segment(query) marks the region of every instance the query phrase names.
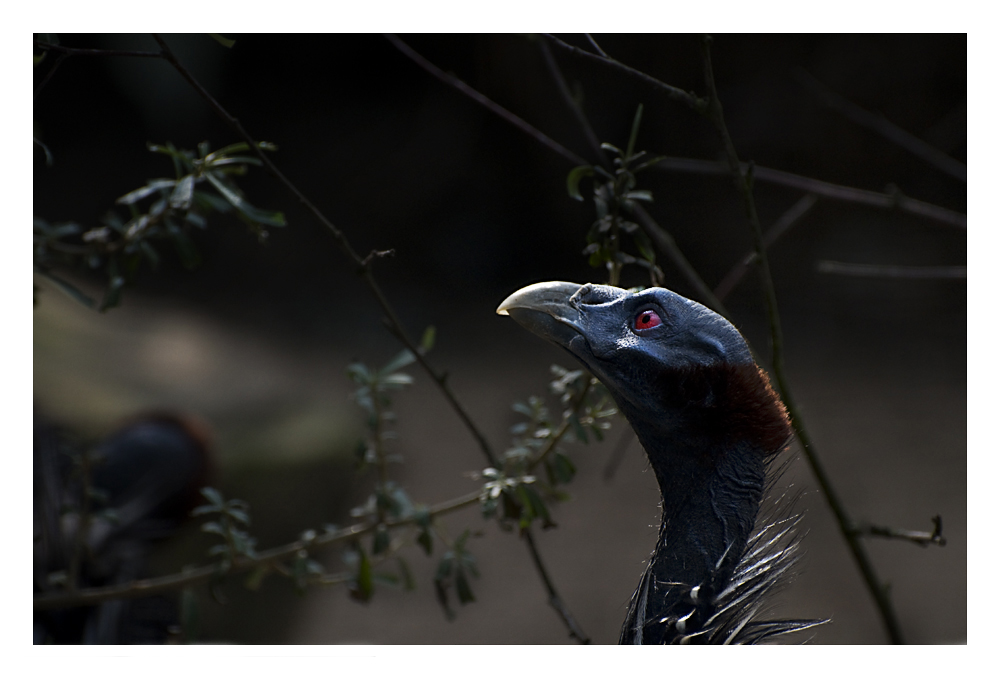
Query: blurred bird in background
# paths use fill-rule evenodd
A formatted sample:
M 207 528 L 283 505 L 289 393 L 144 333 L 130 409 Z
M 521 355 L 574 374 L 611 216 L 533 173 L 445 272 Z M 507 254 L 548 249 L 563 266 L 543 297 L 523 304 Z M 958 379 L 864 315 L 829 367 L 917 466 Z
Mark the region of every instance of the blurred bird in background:
M 211 435 L 206 425 L 191 416 L 155 412 L 136 416 L 87 451 L 71 443 L 63 432 L 36 412 L 34 426 L 33 474 L 34 486 L 34 593 L 64 590 L 75 583 L 76 588 L 114 586 L 142 577 L 151 546 L 173 535 L 199 500 L 199 489 L 207 484 L 210 474 Z M 179 623 L 177 600 L 166 595 L 136 599 L 121 599 L 73 609 L 34 612 L 34 643 L 93 644 L 164 643 Z

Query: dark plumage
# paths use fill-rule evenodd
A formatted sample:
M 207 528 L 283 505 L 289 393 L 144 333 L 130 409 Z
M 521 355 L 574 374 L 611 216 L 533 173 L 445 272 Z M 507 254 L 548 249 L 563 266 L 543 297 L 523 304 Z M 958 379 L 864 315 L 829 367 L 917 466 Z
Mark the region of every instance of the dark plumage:
M 788 502 L 778 503 L 775 511 L 760 511 L 769 484 L 768 465 L 786 446 L 792 431 L 783 405 L 754 361 L 744 338 L 728 321 L 702 305 L 660 287 L 633 293 L 612 286 L 550 282 L 525 287 L 507 298 L 498 309 L 534 333 L 567 349 L 605 385 L 636 432 L 658 481 L 662 497 L 662 521 L 656 546 L 629 607 L 619 642 L 640 644 L 697 642 L 710 643 L 753 643 L 813 626 L 820 621 L 757 621 L 767 593 L 780 583 L 795 561 L 794 517 L 788 517 Z
M 82 505 L 84 492 L 78 470 L 74 470 L 70 452 L 78 455 L 54 427 L 36 417 L 34 443 L 35 592 L 53 591 L 63 587 L 49 580 L 49 574 L 70 571 L 74 554 L 79 550 L 78 587 L 94 587 L 121 584 L 143 576 L 147 557 L 154 542 L 172 535 L 198 501 L 200 488 L 207 483 L 210 445 L 206 429 L 192 418 L 156 413 L 137 417 L 97 444 L 89 456 L 91 493 L 89 525 L 85 535 L 80 535 L 80 522 L 75 512 L 65 512 Z M 138 599 L 112 600 L 93 607 L 35 612 L 34 643 L 162 643 L 167 637 L 167 629 L 178 622 L 177 604 L 170 597 L 157 596 Z

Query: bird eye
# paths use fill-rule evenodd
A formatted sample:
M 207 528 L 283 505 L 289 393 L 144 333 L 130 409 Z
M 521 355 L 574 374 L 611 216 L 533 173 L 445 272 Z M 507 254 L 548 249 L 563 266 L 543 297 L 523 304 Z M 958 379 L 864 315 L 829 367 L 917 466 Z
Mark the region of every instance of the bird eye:
M 649 309 L 639 313 L 635 319 L 634 325 L 636 330 L 644 330 L 656 327 L 662 324 L 662 321 L 656 311 Z

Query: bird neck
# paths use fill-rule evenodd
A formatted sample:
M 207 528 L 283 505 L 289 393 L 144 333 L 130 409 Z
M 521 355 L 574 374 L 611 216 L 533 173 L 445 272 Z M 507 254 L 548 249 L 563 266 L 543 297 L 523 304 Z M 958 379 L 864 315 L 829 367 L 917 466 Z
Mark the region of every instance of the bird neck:
M 642 630 L 643 643 L 664 643 L 662 637 L 705 623 L 711 616 L 713 596 L 725 588 L 742 557 L 756 520 L 765 487 L 767 461 L 784 445 L 790 433 L 787 415 L 763 374 L 754 366 L 746 369 L 669 375 L 660 379 L 659 401 L 653 409 L 622 401 L 620 405 L 643 446 L 658 482 L 662 499 L 662 520 L 657 543 L 639 594 L 645 605 L 634 613 L 642 618 L 628 623 L 635 631 Z
M 688 442 L 672 437 L 654 442 L 643 442 L 659 485 L 662 502 L 662 520 L 653 562 L 654 572 L 658 581 L 679 583 L 711 589 L 713 583 L 726 581 L 742 554 L 756 519 L 764 490 L 766 469 L 764 454 L 742 443 L 707 451 L 703 444 L 693 449 Z

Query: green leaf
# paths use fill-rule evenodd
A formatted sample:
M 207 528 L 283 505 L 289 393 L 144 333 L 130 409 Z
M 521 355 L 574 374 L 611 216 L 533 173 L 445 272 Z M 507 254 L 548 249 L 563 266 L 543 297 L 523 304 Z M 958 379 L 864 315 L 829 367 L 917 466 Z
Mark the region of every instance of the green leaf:
M 272 212 L 258 209 L 249 203 L 231 187 L 226 184 L 212 172 L 208 172 L 204 175 L 222 196 L 248 218 L 255 222 L 283 228 L 287 224 L 282 212 Z
M 362 549 L 358 549 L 359 559 L 358 572 L 355 580 L 356 590 L 352 591 L 352 596 L 362 601 L 366 601 L 370 600 L 373 590 L 372 571 L 370 560 L 367 555 Z
M 218 509 L 222 508 L 224 504 L 223 496 L 217 489 L 210 487 L 204 487 L 200 489 L 202 496 Z
M 627 148 L 625 158 L 632 158 L 634 151 L 638 133 L 643 111 L 643 105 L 639 103 L 634 119 Z
M 460 603 L 463 604 L 474 602 L 475 598 L 473 594 L 464 570 L 465 569 L 459 568 L 456 574 L 455 581 L 456 589 Z
M 652 202 L 653 198 L 652 193 L 648 190 L 634 190 L 626 193 L 624 197 L 630 200 L 636 200 L 648 202 Z
M 437 579 L 434 581 L 436 597 L 444 612 L 448 620 L 454 620 L 455 615 L 449 605 L 447 590 L 447 586 L 445 582 Z
M 397 557 L 397 561 L 400 571 L 401 580 L 405 590 L 410 591 L 414 590 L 416 586 L 415 580 L 407 561 L 402 557 Z
M 238 522 L 244 525 L 250 525 L 250 520 L 249 515 L 245 512 L 239 509 L 230 507 L 226 509 L 226 514 Z
M 201 191 L 194 191 L 194 199 L 197 204 L 204 209 L 210 210 L 214 210 L 221 213 L 228 213 L 233 207 L 224 199 L 216 195 Z
M 119 305 L 123 288 L 125 284 L 125 279 L 119 275 L 112 275 L 109 281 L 109 286 L 100 304 L 99 309 L 102 312 Z M 113 265 L 115 260 L 111 260 Z
M 435 343 L 436 335 L 436 327 L 430 324 L 424 331 L 421 342 L 421 347 L 424 353 L 430 352 Z
M 216 168 L 217 167 L 231 165 L 243 165 L 250 164 L 258 166 L 264 165 L 261 160 L 255 157 L 243 156 L 228 156 L 214 159 L 210 161 L 206 161 L 206 167 Z M 228 170 L 231 173 L 238 174 L 242 174 L 242 171 Z
M 350 378 L 358 384 L 368 384 L 371 380 L 371 376 L 367 366 L 359 362 L 348 364 L 346 370 Z
M 244 586 L 252 591 L 257 591 L 260 587 L 264 579 L 270 571 L 270 567 L 266 565 L 257 565 L 250 573 L 244 581 Z
M 390 388 L 399 388 L 410 385 L 415 381 L 410 375 L 403 373 L 394 373 L 392 374 L 383 376 L 379 381 L 381 385 Z
M 177 182 L 169 200 L 169 207 L 186 210 L 190 208 L 193 200 L 193 190 L 195 182 L 194 176 L 190 174 L 185 176 Z
M 227 48 L 232 48 L 235 44 L 235 40 L 228 39 L 219 34 L 215 33 L 209 33 L 208 35 L 218 42 L 218 43 Z
M 156 179 L 148 182 L 146 186 L 142 187 L 122 196 L 115 201 L 117 204 L 130 205 L 134 204 L 154 193 L 156 193 L 164 189 L 171 188 L 177 184 L 177 180 L 167 179 Z
M 631 172 L 634 174 L 649 167 L 658 163 L 667 158 L 667 156 L 659 155 L 646 160 L 637 166 L 631 169 Z
M 380 375 L 388 375 L 393 372 L 414 362 L 417 359 L 409 349 L 404 349 L 378 371 Z
M 641 229 L 637 229 L 632 235 L 634 241 L 640 253 L 644 259 L 654 265 L 656 260 L 656 255 L 651 242 L 647 234 Z
M 594 174 L 594 168 L 589 165 L 583 165 L 573 168 L 567 176 L 567 190 L 571 198 L 579 201 L 583 201 L 583 197 L 579 190 L 579 184 L 583 177 L 592 177 Z
M 555 453 L 553 457 L 553 467 L 556 478 L 560 483 L 565 484 L 571 482 L 576 472 L 576 468 L 568 457 L 560 453 Z
M 623 156 L 622 150 L 615 146 L 609 143 L 603 143 L 600 145 L 603 150 L 611 151 L 615 153 L 619 156 Z
M 36 267 L 35 271 L 40 275 L 52 282 L 58 289 L 72 299 L 90 308 L 95 308 L 97 305 L 96 301 L 84 293 L 75 286 L 61 278 L 49 272 Z
M 245 142 L 236 142 L 208 154 L 204 157 L 206 162 L 212 162 L 213 160 L 228 156 L 233 153 L 238 153 L 250 150 L 250 145 Z
M 433 539 L 428 529 L 424 528 L 420 532 L 417 538 L 417 542 L 424 550 L 427 555 L 431 555 L 433 548 Z

